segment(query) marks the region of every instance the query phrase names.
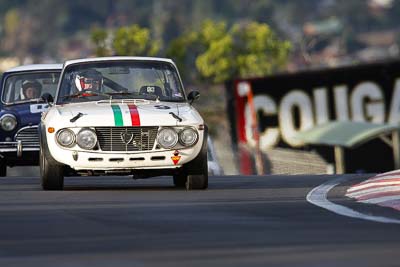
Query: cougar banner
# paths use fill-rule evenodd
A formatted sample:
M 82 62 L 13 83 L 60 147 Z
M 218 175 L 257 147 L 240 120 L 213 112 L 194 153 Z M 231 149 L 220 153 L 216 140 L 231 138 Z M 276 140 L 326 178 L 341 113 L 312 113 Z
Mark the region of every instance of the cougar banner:
M 260 136 L 259 141 L 260 149 L 268 154 L 269 149 L 277 147 L 293 148 L 297 150 L 316 149 L 328 162 L 332 161 L 331 151 L 326 148 L 315 148 L 303 147 L 294 137 L 296 133 L 330 121 L 351 121 L 398 125 L 400 121 L 400 61 L 387 62 L 313 71 L 309 71 L 290 74 L 284 74 L 254 79 L 238 79 L 227 84 L 228 102 L 233 142 L 237 144 L 246 144 L 250 147 L 254 147 L 255 143 L 253 138 L 251 124 L 251 112 L 245 95 L 241 95 L 240 88 L 244 86 L 251 88 L 254 96 L 254 105 L 257 113 Z M 346 152 L 346 160 L 349 171 L 357 172 L 380 171 L 390 170 L 393 166 L 393 162 L 391 148 L 378 139 L 371 141 L 359 148 Z

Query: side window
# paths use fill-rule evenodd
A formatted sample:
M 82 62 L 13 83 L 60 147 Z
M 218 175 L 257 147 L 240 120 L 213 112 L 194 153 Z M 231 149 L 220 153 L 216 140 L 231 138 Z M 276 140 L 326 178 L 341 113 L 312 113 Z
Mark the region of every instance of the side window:
M 16 85 L 16 77 L 10 77 L 9 79 L 8 77 L 6 84 L 4 88 L 3 97 L 3 101 L 7 103 L 12 102 L 14 102 L 19 96 L 19 92 L 15 92 Z
M 41 94 L 45 93 L 49 93 L 54 97 L 56 92 L 59 80 L 59 73 L 50 73 L 49 75 L 41 79 L 39 79 L 40 84 L 41 82 L 42 87 Z
M 2 100 L 5 102 L 10 102 L 11 97 L 12 99 L 11 93 L 11 89 L 10 91 L 11 84 L 6 84 L 4 88 Z
M 22 85 L 22 81 L 19 79 L 15 79 L 15 83 L 13 83 L 13 87 L 14 88 L 10 89 L 10 94 L 11 92 L 14 96 L 11 100 L 10 102 L 13 102 L 19 100 L 21 97 L 21 89 L 20 89 Z

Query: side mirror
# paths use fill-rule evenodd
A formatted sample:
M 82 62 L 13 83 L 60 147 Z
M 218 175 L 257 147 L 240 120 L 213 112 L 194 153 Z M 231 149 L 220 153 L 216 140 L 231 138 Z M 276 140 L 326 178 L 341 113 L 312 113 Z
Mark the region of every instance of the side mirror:
M 189 97 L 187 97 L 190 102 L 190 104 L 191 104 L 200 97 L 200 93 L 197 91 L 191 91 L 188 96 Z
M 49 104 L 49 103 L 53 103 L 54 101 L 54 100 L 53 96 L 49 93 L 44 93 L 43 95 L 42 93 L 41 99 L 44 101 Z

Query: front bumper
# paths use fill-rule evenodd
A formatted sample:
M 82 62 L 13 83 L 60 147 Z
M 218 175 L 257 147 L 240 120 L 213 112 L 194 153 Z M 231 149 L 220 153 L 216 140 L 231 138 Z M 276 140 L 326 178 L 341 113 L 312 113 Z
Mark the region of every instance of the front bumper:
M 21 142 L 23 141 L 17 141 L 15 142 L 0 142 L 0 154 L 4 154 L 7 153 L 7 154 L 15 152 L 17 157 L 19 158 L 22 157 L 24 151 L 25 152 L 38 152 L 41 150 L 40 149 L 39 145 L 25 145 Z
M 69 166 L 77 171 L 82 170 L 96 170 L 100 171 L 109 170 L 123 170 L 146 169 L 169 169 L 180 168 L 184 164 L 192 160 L 199 152 L 197 148 L 181 149 L 178 155 L 175 155 L 175 150 L 155 152 L 154 151 L 138 153 L 104 153 L 92 152 L 72 151 L 64 150 L 61 157 L 53 154 L 54 159 L 59 162 Z

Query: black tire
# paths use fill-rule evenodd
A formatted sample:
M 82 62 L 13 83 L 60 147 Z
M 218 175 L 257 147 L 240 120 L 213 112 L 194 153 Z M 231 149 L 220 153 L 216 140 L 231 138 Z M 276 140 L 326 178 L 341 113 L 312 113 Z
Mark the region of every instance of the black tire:
M 7 166 L 4 160 L 0 160 L 0 177 L 4 177 L 7 176 Z
M 188 175 L 187 181 L 186 184 L 186 189 L 189 190 L 203 190 L 208 188 L 208 174 L 202 174 L 200 175 Z
M 200 152 L 195 159 L 190 162 L 184 166 L 187 174 L 186 188 L 187 190 L 198 189 L 203 190 L 208 188 L 208 169 L 207 152 L 208 154 L 207 145 L 208 129 L 206 126 L 204 130 L 204 135 L 202 147 Z
M 184 173 L 178 173 L 180 174 L 176 174 L 173 176 L 173 180 L 175 187 L 180 188 L 185 188 L 187 179 L 187 175 Z
M 42 187 L 45 190 L 63 190 L 64 183 L 63 166 L 57 163 L 50 155 L 46 155 L 43 151 L 43 148 L 40 153 L 40 171 Z

